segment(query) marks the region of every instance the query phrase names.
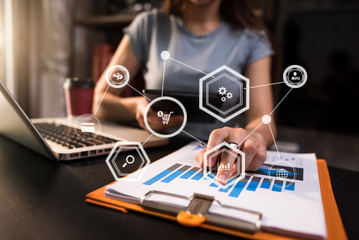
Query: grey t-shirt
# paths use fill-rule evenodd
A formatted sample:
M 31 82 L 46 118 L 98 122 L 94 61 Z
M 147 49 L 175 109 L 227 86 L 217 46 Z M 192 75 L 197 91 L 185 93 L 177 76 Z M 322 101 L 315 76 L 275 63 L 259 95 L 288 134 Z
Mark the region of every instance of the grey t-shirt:
M 242 74 L 248 65 L 255 61 L 273 54 L 271 47 L 269 42 L 263 33 L 261 35 L 247 29 L 234 29 L 228 23 L 223 22 L 211 33 L 204 35 L 195 35 L 185 28 L 181 19 L 177 16 L 164 14 L 158 10 L 154 10 L 139 14 L 130 25 L 124 31 L 130 38 L 132 47 L 143 68 L 146 89 L 161 89 L 164 66 L 164 62 L 161 58 L 161 52 L 165 50 L 169 51 L 172 58 L 191 67 L 185 66 L 175 61 L 167 60 L 166 65 L 164 81 L 164 90 L 178 91 L 199 92 L 199 79 L 218 68 L 225 65 Z M 219 121 L 209 124 L 203 124 L 187 123 L 185 130 L 189 133 L 201 139 L 207 139 L 212 130 L 225 126 L 234 126 L 238 118 L 223 123 Z

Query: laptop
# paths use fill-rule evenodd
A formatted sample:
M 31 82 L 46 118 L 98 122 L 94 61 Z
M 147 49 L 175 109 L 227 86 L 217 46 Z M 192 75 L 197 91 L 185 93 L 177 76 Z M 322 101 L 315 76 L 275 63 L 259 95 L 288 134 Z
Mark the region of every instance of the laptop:
M 101 130 L 92 136 L 91 130 L 86 133 L 88 138 L 84 139 L 79 137 L 76 131 L 82 131 L 76 125 L 75 121 L 64 118 L 53 118 L 29 119 L 4 84 L 0 80 L 0 134 L 5 136 L 46 157 L 54 161 L 71 160 L 109 154 L 116 142 L 140 142 L 145 148 L 159 146 L 168 144 L 168 139 L 156 137 L 144 130 L 133 127 L 109 123 L 101 122 Z

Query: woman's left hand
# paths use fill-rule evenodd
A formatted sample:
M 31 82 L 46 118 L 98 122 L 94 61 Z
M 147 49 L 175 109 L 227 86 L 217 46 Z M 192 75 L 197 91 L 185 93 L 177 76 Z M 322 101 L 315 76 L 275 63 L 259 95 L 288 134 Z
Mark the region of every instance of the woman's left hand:
M 249 137 L 247 136 L 251 133 L 247 130 L 242 128 L 235 128 L 226 127 L 214 130 L 210 135 L 209 139 L 208 144 L 205 149 L 202 150 L 197 154 L 196 159 L 199 162 L 201 167 L 203 167 L 204 157 L 204 153 L 212 148 L 213 148 L 225 141 L 228 143 L 236 143 L 241 151 L 245 153 L 245 164 L 246 170 L 257 170 L 263 163 L 266 159 L 267 152 L 266 151 L 266 144 L 263 136 L 259 133 L 253 132 Z M 226 168 L 219 168 L 218 167 L 216 181 L 224 185 L 227 184 L 229 177 L 233 175 L 237 172 L 236 164 L 234 164 L 236 159 L 233 155 L 223 152 L 220 157 L 211 158 L 207 159 L 207 166 L 213 167 L 218 160 L 220 166 L 227 166 L 229 162 L 230 171 Z

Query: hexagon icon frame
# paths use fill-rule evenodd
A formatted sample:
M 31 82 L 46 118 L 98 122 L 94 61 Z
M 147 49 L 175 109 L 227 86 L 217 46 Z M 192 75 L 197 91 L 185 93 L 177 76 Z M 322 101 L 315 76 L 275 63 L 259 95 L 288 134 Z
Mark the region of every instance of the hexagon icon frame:
M 223 122 L 226 122 L 231 119 L 235 117 L 249 109 L 250 102 L 250 90 L 250 80 L 241 74 L 237 72 L 225 65 L 223 65 L 210 73 L 199 79 L 200 84 L 199 89 L 199 108 L 210 115 Z M 222 117 L 215 113 L 214 110 L 218 111 L 218 109 L 213 106 L 205 106 L 203 102 L 203 91 L 208 89 L 207 88 L 207 84 L 206 83 L 206 88 L 204 88 L 204 81 L 208 80 L 210 78 L 214 78 L 214 81 L 219 80 L 224 75 L 228 75 L 222 73 L 219 77 L 214 76 L 222 71 L 226 72 L 228 72 L 239 78 L 244 81 L 246 86 L 245 87 L 241 86 L 239 86 L 243 89 L 246 96 L 245 101 L 244 108 L 242 102 L 241 106 L 237 106 L 242 108 L 226 117 Z M 206 100 L 206 105 L 209 101 L 208 100 L 208 93 L 205 94 Z M 238 107 L 233 107 L 225 112 L 221 111 L 226 114 L 230 109 L 231 112 L 232 110 Z M 229 79 L 232 81 L 231 76 Z
M 223 115 L 225 115 L 230 112 L 236 108 L 240 107 L 243 103 L 243 97 L 242 95 L 238 96 L 240 97 L 238 106 L 236 105 L 225 111 L 224 111 L 209 103 L 209 85 L 210 85 L 221 78 L 224 77 L 228 78 L 231 81 L 235 83 L 236 83 L 236 80 L 232 77 L 225 73 L 222 73 L 222 74 L 210 81 L 206 83 L 206 104 L 218 111 Z M 239 86 L 240 90 L 243 90 L 243 84 L 240 82 L 236 84 L 240 85 Z
M 110 153 L 106 159 L 106 163 L 110 170 L 116 181 L 120 179 L 128 181 L 136 181 L 140 180 L 143 175 L 146 168 L 150 163 L 150 161 L 147 155 L 140 142 L 116 142 Z M 120 172 L 120 171 L 115 163 L 115 160 L 120 152 L 122 152 L 122 149 L 132 150 L 136 150 L 142 161 L 142 162 L 139 168 L 135 172 L 131 173 L 124 174 Z M 120 178 L 120 176 L 124 177 L 125 176 L 130 176 L 132 177 Z
M 207 159 L 209 155 L 218 151 L 219 152 L 215 155 L 221 154 L 224 150 L 225 151 L 235 157 L 236 158 L 240 155 L 242 159 L 240 160 L 242 161 L 237 161 L 237 173 L 231 176 L 229 179 L 232 179 L 231 183 L 228 183 L 224 186 L 229 186 L 236 182 L 241 180 L 244 179 L 245 175 L 245 153 L 241 151 L 237 148 L 233 148 L 230 144 L 226 142 L 222 142 L 222 143 L 212 148 L 204 153 L 203 169 L 203 173 L 205 177 L 206 180 L 207 178 L 208 180 L 207 175 L 211 174 L 211 170 L 209 171 L 208 172 L 207 165 Z M 233 155 L 232 151 L 236 152 L 237 154 L 238 155 Z M 239 169 L 242 171 L 238 172 L 238 170 Z M 226 147 L 229 151 L 227 152 Z M 238 178 L 235 180 L 233 179 Z

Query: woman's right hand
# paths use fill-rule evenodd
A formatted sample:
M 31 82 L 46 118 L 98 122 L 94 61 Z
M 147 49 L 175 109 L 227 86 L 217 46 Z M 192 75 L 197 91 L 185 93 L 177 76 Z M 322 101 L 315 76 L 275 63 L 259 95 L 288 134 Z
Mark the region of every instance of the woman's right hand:
M 147 121 L 152 130 L 156 132 L 160 132 L 166 129 L 176 126 L 181 125 L 183 122 L 183 116 L 181 115 L 171 115 L 170 119 L 167 124 L 163 124 L 163 121 L 161 117 L 160 118 L 155 110 L 154 112 L 151 108 L 148 110 L 147 117 Z M 148 101 L 144 98 L 141 98 L 138 102 L 136 112 L 136 119 L 141 127 L 146 130 L 148 130 L 144 122 L 145 110 L 148 105 Z

